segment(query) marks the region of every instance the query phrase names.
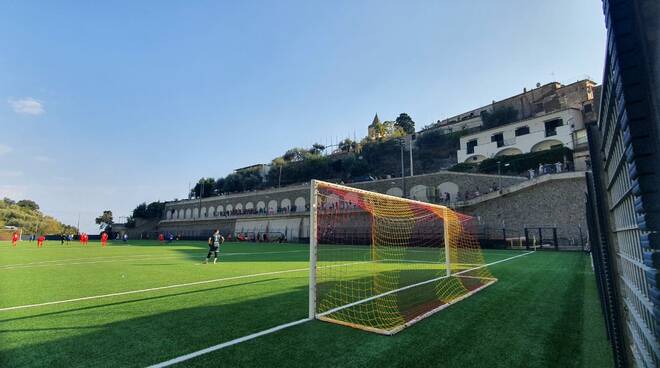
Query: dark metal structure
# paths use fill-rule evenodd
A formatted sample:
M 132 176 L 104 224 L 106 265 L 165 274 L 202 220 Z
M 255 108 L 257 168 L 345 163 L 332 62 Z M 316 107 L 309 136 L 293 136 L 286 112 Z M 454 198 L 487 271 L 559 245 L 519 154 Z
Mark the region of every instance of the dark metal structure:
M 607 50 L 598 123 L 588 127 L 593 173 L 587 176 L 587 216 L 593 261 L 608 334 L 613 348 L 616 367 L 657 367 L 660 363 L 659 337 L 660 333 L 660 299 L 658 289 L 660 258 L 660 66 L 658 60 L 660 49 L 660 0 L 602 0 L 607 30 Z

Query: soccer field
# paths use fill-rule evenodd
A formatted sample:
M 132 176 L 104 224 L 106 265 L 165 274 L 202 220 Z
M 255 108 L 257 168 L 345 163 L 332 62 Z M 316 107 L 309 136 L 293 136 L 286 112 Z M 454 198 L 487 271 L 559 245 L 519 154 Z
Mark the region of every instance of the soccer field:
M 65 367 L 75 366 L 114 367 L 147 366 L 307 317 L 308 311 L 308 246 L 295 244 L 276 244 L 225 243 L 218 264 L 201 264 L 207 248 L 204 242 L 178 242 L 170 246 L 144 241 L 111 244 L 105 249 L 93 241 L 85 248 L 74 242 L 66 246 L 50 240 L 41 250 L 34 243 L 22 242 L 14 249 L 9 242 L 0 242 L 0 367 L 38 366 Z M 393 336 L 384 336 L 319 321 L 307 322 L 188 360 L 177 366 L 309 367 L 379 367 L 402 366 L 429 367 L 611 367 L 611 357 L 589 257 L 581 253 L 537 252 L 492 265 L 490 269 L 499 282 Z M 483 252 L 488 263 L 507 259 L 525 253 L 521 251 L 487 250 Z

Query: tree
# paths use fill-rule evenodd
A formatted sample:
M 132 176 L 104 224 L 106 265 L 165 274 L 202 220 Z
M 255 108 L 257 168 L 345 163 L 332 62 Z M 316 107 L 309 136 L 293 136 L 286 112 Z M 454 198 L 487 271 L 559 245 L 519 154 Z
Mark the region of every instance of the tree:
M 201 178 L 191 190 L 190 196 L 194 198 L 198 198 L 202 197 L 203 198 L 210 197 L 214 195 L 214 191 L 216 184 L 216 180 L 210 177 L 208 178 Z
M 147 206 L 145 202 L 144 202 L 140 204 L 133 210 L 132 215 L 133 218 L 146 218 L 147 216 L 146 211 L 147 213 Z
M 152 202 L 146 206 L 146 218 L 150 219 L 154 219 L 161 218 L 165 208 L 165 204 L 164 202 L 156 201 L 157 202 Z
M 323 145 L 319 143 L 314 143 L 309 151 L 310 154 L 317 155 L 321 153 L 325 150 L 326 147 Z
M 413 134 L 415 131 L 415 123 L 410 116 L 406 113 L 402 113 L 396 118 L 395 125 L 395 126 L 400 128 L 407 134 Z
M 35 211 L 39 209 L 39 207 L 37 203 L 31 200 L 23 199 L 25 200 L 21 200 L 16 203 L 19 207 L 26 208 Z
M 10 206 L 15 204 L 17 203 L 13 200 L 9 198 L 5 197 L 3 199 L 4 204 Z
M 307 157 L 308 152 L 309 151 L 302 148 L 292 148 L 285 152 L 285 153 L 282 157 L 285 161 L 290 162 L 294 162 L 301 161 Z
M 129 218 L 135 221 L 135 218 L 150 219 L 158 218 L 162 217 L 162 214 L 164 210 L 165 204 L 164 202 L 157 201 L 149 204 L 143 203 L 139 204 L 133 211 L 132 216 Z
M 486 111 L 481 111 L 481 118 L 483 122 L 484 128 L 488 129 L 507 124 L 516 121 L 518 118 L 518 111 L 514 108 L 510 106 L 505 106 L 494 109 L 492 112 Z
M 112 225 L 113 223 L 113 215 L 111 210 L 106 210 L 104 211 L 103 211 L 102 215 L 96 218 L 95 221 L 96 224 L 100 225 L 100 229 L 104 229 Z
M 346 140 L 341 141 L 338 145 L 338 149 L 342 152 L 350 152 L 355 151 L 357 147 L 357 143 L 353 141 L 349 138 L 344 139 Z

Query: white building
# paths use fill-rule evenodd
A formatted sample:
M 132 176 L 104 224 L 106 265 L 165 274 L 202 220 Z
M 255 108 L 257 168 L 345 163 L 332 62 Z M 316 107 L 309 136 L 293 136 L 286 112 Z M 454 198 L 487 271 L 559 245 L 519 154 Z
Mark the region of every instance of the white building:
M 573 132 L 584 129 L 583 112 L 576 108 L 568 108 L 556 112 L 485 130 L 464 136 L 460 138 L 460 148 L 457 152 L 458 162 L 469 162 L 476 163 L 488 158 L 507 155 L 513 155 L 546 150 L 559 146 L 564 146 L 573 149 Z

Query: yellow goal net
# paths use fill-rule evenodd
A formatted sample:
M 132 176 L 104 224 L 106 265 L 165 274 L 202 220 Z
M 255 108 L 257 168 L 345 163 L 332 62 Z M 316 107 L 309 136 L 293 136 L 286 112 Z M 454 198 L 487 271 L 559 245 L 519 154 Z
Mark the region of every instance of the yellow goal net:
M 478 243 L 470 231 L 471 218 L 443 206 L 396 197 L 314 180 L 311 185 L 310 244 L 310 286 L 309 317 L 384 334 L 393 334 L 486 287 L 496 281 L 487 268 Z

